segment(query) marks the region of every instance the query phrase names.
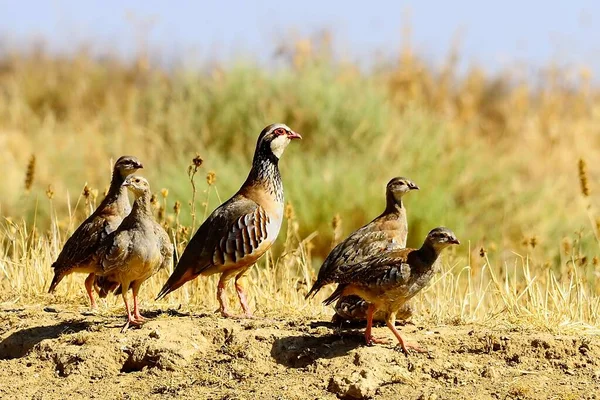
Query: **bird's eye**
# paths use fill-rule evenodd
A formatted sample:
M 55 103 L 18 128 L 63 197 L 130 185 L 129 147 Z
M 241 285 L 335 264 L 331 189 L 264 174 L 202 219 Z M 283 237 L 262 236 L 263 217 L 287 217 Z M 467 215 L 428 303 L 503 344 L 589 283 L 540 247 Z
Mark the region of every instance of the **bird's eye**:
M 280 135 L 284 135 L 286 133 L 284 129 L 282 128 L 277 128 L 274 132 L 274 134 L 279 136 Z

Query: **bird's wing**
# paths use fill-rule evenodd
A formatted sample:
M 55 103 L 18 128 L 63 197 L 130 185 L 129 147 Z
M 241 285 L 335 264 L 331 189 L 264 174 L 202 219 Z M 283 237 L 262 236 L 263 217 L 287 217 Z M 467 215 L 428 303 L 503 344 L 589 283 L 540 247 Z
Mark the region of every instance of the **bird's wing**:
M 53 266 L 56 269 L 67 269 L 84 263 L 91 259 L 99 248 L 102 242 L 113 229 L 111 225 L 107 219 L 96 215 L 92 215 L 81 224 L 67 241 Z
M 173 262 L 174 247 L 167 233 L 161 225 L 155 222 L 154 224 L 155 228 L 155 233 L 159 239 L 161 258 L 162 256 L 162 261 L 158 269 L 158 270 L 167 269 Z
M 407 260 L 409 255 L 414 249 L 401 249 L 388 252 L 368 258 L 356 264 L 349 266 L 339 273 L 336 280 L 337 282 L 347 284 L 357 284 L 365 286 L 376 286 L 380 287 L 402 285 L 408 283 L 411 277 L 411 268 Z
M 102 269 L 102 274 L 104 275 L 108 274 L 125 265 L 129 258 L 133 247 L 132 232 L 128 230 L 117 230 L 108 236 L 99 251 L 100 255 L 100 262 Z
M 340 269 L 344 265 L 348 265 L 357 263 L 367 258 L 387 249 L 390 243 L 390 239 L 386 232 L 382 231 L 373 231 L 364 227 L 356 231 L 345 240 L 336 246 L 328 256 L 324 262 L 320 270 L 318 279 L 324 281 L 335 278 Z
M 239 261 L 247 256 L 255 255 L 265 250 L 269 237 L 268 227 L 270 219 L 265 210 L 254 201 L 238 194 L 216 209 L 202 225 L 190 241 L 182 255 L 175 270 L 157 297 L 162 297 L 212 267 L 227 269 L 230 266 L 235 266 Z

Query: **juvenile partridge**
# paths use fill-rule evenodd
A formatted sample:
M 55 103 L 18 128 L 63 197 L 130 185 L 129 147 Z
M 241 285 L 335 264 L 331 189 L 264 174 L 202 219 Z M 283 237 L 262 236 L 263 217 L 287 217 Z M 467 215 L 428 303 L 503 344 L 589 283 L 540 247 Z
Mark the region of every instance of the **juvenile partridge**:
M 370 256 L 374 255 L 391 248 L 405 248 L 408 229 L 406 211 L 402 201 L 403 196 L 410 191 L 420 189 L 415 183 L 406 178 L 397 177 L 390 180 L 386 187 L 386 207 L 380 215 L 366 225 L 353 232 L 349 237 L 337 245 L 329 254 L 320 268 L 317 279 L 305 298 L 313 296 L 323 287 L 332 282 L 339 270 L 345 265 L 357 263 Z M 352 299 L 344 299 L 345 304 L 350 303 Z
M 92 308 L 96 308 L 96 303 L 92 291 L 95 276 L 94 273 L 98 267 L 95 256 L 102 241 L 110 233 L 117 229 L 124 217 L 128 215 L 131 209 L 126 189 L 122 185 L 127 176 L 144 167 L 139 160 L 132 156 L 122 156 L 116 161 L 113 170 L 111 183 L 107 194 L 95 211 L 79 226 L 65 244 L 57 259 L 52 265 L 54 276 L 49 289 L 50 294 L 54 291 L 56 287 L 65 276 L 74 272 L 81 272 L 90 274 L 85 281 L 85 286 Z
M 334 293 L 323 302 L 330 305 L 342 296 L 355 295 L 365 300 L 369 305 L 367 313 L 367 327 L 365 333 L 366 343 L 370 345 L 382 341 L 374 338 L 371 332 L 374 312 L 384 311 L 386 315 L 386 324 L 397 339 L 403 351 L 408 355 L 408 346 L 422 352 L 417 346 L 406 344 L 394 325 L 397 312 L 414 296 L 428 284 L 437 269 L 437 261 L 441 251 L 450 245 L 460 243 L 452 231 L 446 228 L 439 227 L 430 231 L 420 249 L 398 249 L 386 251 L 366 259 L 356 264 L 347 266 L 335 276 L 334 281 L 339 284 Z
M 198 229 L 181 256 L 177 266 L 156 299 L 162 298 L 199 275 L 207 276 L 218 273 L 222 274 L 216 290 L 222 316 L 232 316 L 228 309 L 224 290 L 229 280 L 235 277 L 235 286 L 241 306 L 246 317 L 252 316 L 245 293 L 239 280 L 258 259 L 271 247 L 279 232 L 283 215 L 283 188 L 278 165 L 279 160 L 291 140 L 302 137 L 283 124 L 274 124 L 266 127 L 259 135 L 251 169 L 247 179 L 236 194 L 216 209 L 211 214 Z
M 138 295 L 142 283 L 161 269 L 166 267 L 172 262 L 173 248 L 165 231 L 154 219 L 150 202 L 151 193 L 149 183 L 145 178 L 131 175 L 122 184 L 134 194 L 135 199 L 131 213 L 124 219 L 120 226 L 105 239 L 99 250 L 99 262 L 102 270 L 96 273 L 103 276 L 106 280 L 121 285 L 121 291 L 127 314 L 127 323 L 124 328 L 125 329 L 131 324 L 141 324 L 144 319 L 139 312 Z M 130 286 L 133 293 L 133 314 L 130 310 L 127 297 Z

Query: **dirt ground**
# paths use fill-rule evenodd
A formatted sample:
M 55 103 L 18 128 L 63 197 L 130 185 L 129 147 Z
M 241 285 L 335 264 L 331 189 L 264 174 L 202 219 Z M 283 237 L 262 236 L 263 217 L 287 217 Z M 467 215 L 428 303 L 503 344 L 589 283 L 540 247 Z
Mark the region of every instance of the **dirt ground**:
M 0 398 L 37 399 L 141 399 L 164 398 L 250 399 L 327 399 L 346 398 L 403 399 L 518 399 L 600 399 L 600 344 L 597 337 L 556 336 L 524 330 L 492 330 L 477 326 L 426 326 L 410 322 L 399 328 L 405 337 L 429 349 L 429 354 L 412 354 L 407 358 L 391 345 L 364 346 L 360 327 L 338 327 L 324 321 L 259 319 L 253 320 L 227 320 L 212 314 L 184 313 L 172 309 L 145 312 L 153 318 L 143 326 L 121 334 L 122 316 L 106 311 L 92 314 L 71 308 L 39 307 L 0 308 Z M 386 327 L 374 329 L 377 336 L 393 337 Z

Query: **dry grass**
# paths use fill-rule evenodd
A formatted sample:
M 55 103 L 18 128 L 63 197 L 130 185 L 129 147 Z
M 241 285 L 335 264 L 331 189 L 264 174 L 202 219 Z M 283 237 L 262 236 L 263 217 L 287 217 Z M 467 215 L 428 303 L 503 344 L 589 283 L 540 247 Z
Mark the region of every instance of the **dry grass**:
M 5 56 L 0 61 L 0 159 L 7 166 L 0 194 L 0 300 L 14 303 L 53 302 L 85 303 L 82 275 L 67 278 L 54 297 L 46 294 L 51 265 L 68 235 L 98 202 L 107 186 L 112 160 L 124 153 L 136 154 L 147 167 L 142 173 L 150 178 L 157 218 L 168 228 L 180 252 L 205 216 L 236 189 L 246 174 L 256 135 L 265 124 L 282 120 L 305 136 L 304 142 L 286 152 L 281 164 L 289 204 L 279 242 L 247 278 L 252 299 L 262 314 L 281 313 L 321 318 L 332 312 L 315 300 L 307 303 L 303 297 L 318 265 L 333 244 L 377 214 L 382 205 L 384 185 L 391 176 L 406 175 L 415 180 L 423 190 L 407 199 L 410 226 L 409 245 L 416 247 L 431 227 L 443 224 L 455 230 L 464 245 L 444 255 L 444 271 L 415 301 L 419 315 L 444 324 L 474 323 L 520 325 L 555 331 L 599 329 L 600 261 L 597 185 L 600 165 L 589 162 L 596 156 L 600 93 L 587 70 L 561 71 L 551 67 L 539 75 L 538 83 L 514 70 L 492 77 L 475 67 L 462 78 L 455 71 L 456 53 L 439 69 L 427 66 L 406 46 L 395 62 L 364 75 L 355 66 L 332 62 L 322 42 L 281 51 L 290 60 L 286 68 L 269 74 L 247 65 L 210 69 L 208 73 L 162 70 L 143 57 L 130 65 L 114 59 L 96 61 L 83 52 L 71 59 L 38 52 Z M 160 306 L 182 304 L 209 310 L 216 309 L 216 279 L 198 279 L 169 296 L 162 304 L 151 303 L 166 277 L 166 273 L 145 284 L 145 303 Z M 110 306 L 119 306 L 118 300 L 109 300 Z

